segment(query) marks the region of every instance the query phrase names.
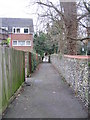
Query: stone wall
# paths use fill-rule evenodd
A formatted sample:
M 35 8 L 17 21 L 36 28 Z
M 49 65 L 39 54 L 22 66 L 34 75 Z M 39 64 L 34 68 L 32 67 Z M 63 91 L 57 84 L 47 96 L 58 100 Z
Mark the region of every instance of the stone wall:
M 52 56 L 51 54 L 51 61 L 54 66 L 55 66 L 65 79 L 67 82 L 72 88 L 75 92 L 78 97 L 85 103 L 85 106 L 88 106 L 88 74 L 89 76 L 88 69 L 88 57 L 84 56 L 86 57 L 76 56 L 72 56 L 66 55 L 62 56 L 62 55 L 53 54 Z

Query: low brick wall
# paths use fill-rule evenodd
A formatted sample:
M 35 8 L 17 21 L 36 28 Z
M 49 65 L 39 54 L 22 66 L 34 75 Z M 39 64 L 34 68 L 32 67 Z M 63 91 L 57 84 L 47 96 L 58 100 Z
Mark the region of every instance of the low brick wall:
M 79 56 L 74 56 L 66 55 L 62 56 L 60 55 L 55 54 L 51 55 L 51 61 L 54 66 L 55 66 L 65 79 L 67 82 L 72 88 L 75 92 L 78 97 L 85 103 L 85 106 L 88 106 L 88 87 L 89 89 L 88 82 L 88 74 L 89 76 L 88 69 L 88 61 L 89 57 Z

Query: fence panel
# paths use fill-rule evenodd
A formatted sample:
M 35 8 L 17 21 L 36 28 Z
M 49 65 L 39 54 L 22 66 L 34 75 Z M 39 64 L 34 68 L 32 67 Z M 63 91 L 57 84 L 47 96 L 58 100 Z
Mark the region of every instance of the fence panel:
M 0 111 L 1 111 L 0 113 L 6 108 L 8 104 L 10 99 L 22 84 L 24 82 L 25 78 L 25 53 L 21 51 L 18 51 L 13 49 L 0 47 Z

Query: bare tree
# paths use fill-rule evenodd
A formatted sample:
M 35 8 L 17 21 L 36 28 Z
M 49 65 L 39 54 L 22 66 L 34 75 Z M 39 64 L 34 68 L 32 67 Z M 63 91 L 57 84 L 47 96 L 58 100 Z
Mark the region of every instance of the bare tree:
M 83 38 L 78 38 L 77 32 L 78 30 L 78 23 L 83 27 L 84 25 L 82 23 L 83 19 L 88 18 L 86 17 L 90 14 L 89 11 L 88 5 L 87 5 L 85 1 L 83 5 L 84 5 L 85 12 L 82 13 L 84 14 L 77 14 L 77 6 L 79 6 L 79 9 L 83 8 L 81 2 L 80 3 L 79 1 L 77 5 L 76 2 L 60 2 L 59 0 L 55 3 L 57 4 L 50 2 L 52 1 L 47 0 L 43 1 L 45 0 L 38 0 L 34 2 L 39 5 L 38 10 L 37 8 L 38 14 L 40 19 L 38 20 L 41 20 L 40 25 L 43 21 L 44 24 L 43 29 L 45 25 L 45 24 L 49 23 L 49 24 L 51 27 L 51 29 L 53 25 L 54 27 L 54 31 L 56 28 L 58 32 L 58 39 L 57 39 L 60 50 L 58 51 L 62 51 L 62 47 L 63 49 L 65 45 L 61 43 L 65 43 L 67 47 L 67 54 L 71 54 L 73 55 L 77 54 L 76 45 L 77 41 L 89 39 L 89 37 L 88 36 Z M 52 30 L 51 31 L 52 33 Z

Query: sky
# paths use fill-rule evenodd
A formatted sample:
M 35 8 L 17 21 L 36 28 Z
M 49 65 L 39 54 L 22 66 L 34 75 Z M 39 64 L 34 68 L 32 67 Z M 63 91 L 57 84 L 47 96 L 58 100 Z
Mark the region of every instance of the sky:
M 29 5 L 31 0 L 0 0 L 0 17 L 4 17 L 15 18 L 32 18 L 33 19 L 34 27 L 36 23 L 36 15 L 34 14 L 35 15 L 31 14 L 34 13 L 34 8 L 30 8 Z
M 0 0 L 0 17 L 26 17 L 26 18 L 31 16 L 25 12 L 27 12 L 27 6 L 29 5 L 29 1 L 31 0 Z
M 35 8 L 32 6 L 29 7 L 30 2 L 32 2 L 32 0 L 0 0 L 0 17 L 4 17 L 15 18 L 32 18 L 33 19 L 34 27 L 35 30 L 35 27 L 37 20 L 37 15 L 33 14 L 34 13 L 35 13 L 36 8 Z M 57 0 L 50 0 L 55 2 Z
M 0 0 L 0 17 L 4 17 L 15 18 L 32 18 L 33 19 L 34 27 L 35 27 L 37 19 L 37 15 L 31 13 L 35 13 L 36 8 L 35 8 L 32 6 L 29 7 L 30 2 L 32 2 L 32 0 Z M 49 0 L 55 3 L 55 2 L 59 0 Z M 67 0 L 63 0 L 66 1 L 67 1 Z M 42 1 L 44 0 L 40 0 Z M 71 0 L 68 0 L 69 1 Z

